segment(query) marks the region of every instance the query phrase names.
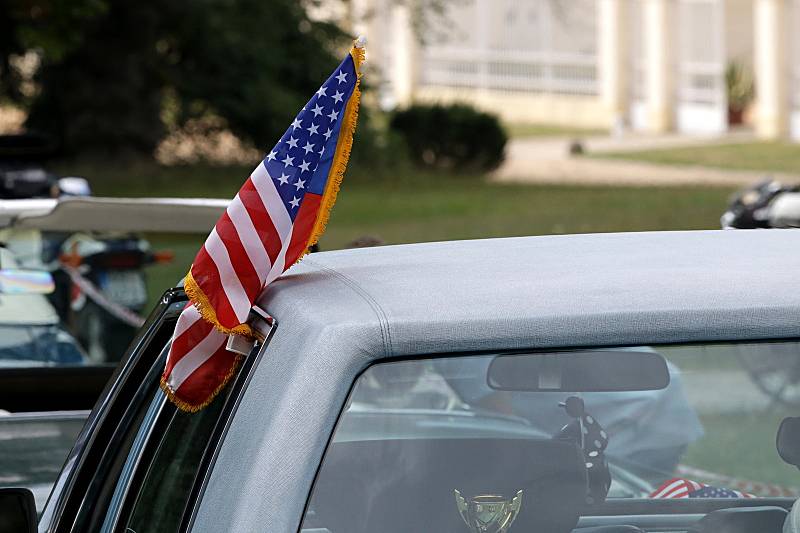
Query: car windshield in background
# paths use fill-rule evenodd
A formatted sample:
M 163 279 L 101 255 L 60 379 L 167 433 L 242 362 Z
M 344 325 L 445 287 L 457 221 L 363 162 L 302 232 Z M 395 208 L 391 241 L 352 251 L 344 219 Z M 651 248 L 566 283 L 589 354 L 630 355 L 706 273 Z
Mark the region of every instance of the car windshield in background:
M 57 325 L 28 325 L 16 324 L 14 325 L 0 325 L 0 368 L 77 365 L 84 364 L 87 360 L 74 338 Z
M 780 459 L 775 448 L 776 433 L 783 417 L 800 415 L 800 380 L 797 369 L 800 344 L 793 342 L 639 347 L 591 350 L 591 359 L 611 361 L 624 352 L 663 359 L 669 375 L 666 386 L 655 388 L 662 376 L 641 375 L 638 388 L 634 373 L 622 370 L 626 390 L 599 391 L 587 370 L 598 371 L 603 364 L 554 364 L 559 354 L 550 354 L 550 363 L 536 354 L 514 356 L 532 361 L 512 367 L 494 362 L 507 356 L 470 356 L 384 363 L 371 366 L 356 382 L 318 475 L 303 527 L 343 531 L 456 531 L 488 504 L 530 528 L 555 531 L 575 521 L 587 504 L 642 499 L 655 505 L 666 499 L 707 498 L 796 497 L 800 494 L 800 472 Z M 648 372 L 658 373 L 658 366 L 643 366 Z M 356 507 L 366 508 L 364 513 L 351 513 Z M 582 382 L 586 390 L 574 390 Z

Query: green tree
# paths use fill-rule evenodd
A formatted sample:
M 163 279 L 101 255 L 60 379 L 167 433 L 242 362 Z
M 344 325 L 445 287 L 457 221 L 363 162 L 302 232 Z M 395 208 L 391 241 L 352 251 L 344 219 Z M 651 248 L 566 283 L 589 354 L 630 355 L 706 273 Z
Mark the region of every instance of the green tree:
M 49 134 L 60 140 L 65 152 L 113 150 L 150 152 L 163 135 L 163 126 L 160 119 L 162 94 L 165 78 L 160 58 L 155 51 L 155 44 L 162 30 L 161 10 L 155 1 L 130 2 L 110 0 L 101 15 L 86 20 L 78 30 L 81 34 L 80 42 L 59 55 L 49 55 L 45 50 L 36 80 L 41 90 L 31 103 L 27 124 L 29 128 Z
M 174 89 L 179 105 L 178 122 L 209 111 L 222 115 L 234 133 L 266 149 L 265 143 L 273 143 L 330 72 L 340 58 L 338 46 L 346 42 L 341 31 L 335 25 L 309 21 L 302 2 L 295 0 L 266 1 L 260 0 L 196 0 L 182 16 L 174 14 L 179 23 L 167 48 L 169 85 Z
M 19 104 L 26 104 L 22 87 L 25 81 L 23 73 L 12 65 L 12 58 L 21 56 L 30 50 L 36 50 L 49 58 L 57 60 L 81 44 L 83 37 L 82 27 L 87 22 L 103 14 L 107 7 L 104 0 L 0 0 L 0 99 L 7 99 Z
M 137 0 L 0 0 L 0 95 L 29 105 L 28 127 L 57 136 L 68 153 L 91 151 L 132 151 L 149 153 L 163 136 L 165 110 L 176 126 L 193 117 L 211 113 L 221 116 L 236 134 L 259 145 L 273 141 L 334 65 L 344 35 L 333 25 L 309 20 L 303 3 L 296 0 Z M 42 58 L 35 78 L 40 91 L 26 102 L 19 91 L 21 81 L 11 65 L 11 57 L 36 49 Z

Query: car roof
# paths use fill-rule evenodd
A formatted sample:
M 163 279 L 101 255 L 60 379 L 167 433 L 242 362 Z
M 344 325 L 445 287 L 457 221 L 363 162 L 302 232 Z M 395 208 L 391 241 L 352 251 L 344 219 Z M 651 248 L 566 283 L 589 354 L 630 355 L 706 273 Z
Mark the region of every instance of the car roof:
M 800 233 L 792 230 L 653 232 L 527 237 L 418 244 L 337 251 L 309 255 L 268 290 L 261 304 L 277 317 L 287 312 L 304 315 L 307 321 L 329 328 L 356 323 L 380 324 L 384 354 L 391 355 L 506 347 L 522 342 L 527 346 L 554 346 L 620 344 L 796 336 L 800 304 L 800 291 L 795 290 L 800 272 Z

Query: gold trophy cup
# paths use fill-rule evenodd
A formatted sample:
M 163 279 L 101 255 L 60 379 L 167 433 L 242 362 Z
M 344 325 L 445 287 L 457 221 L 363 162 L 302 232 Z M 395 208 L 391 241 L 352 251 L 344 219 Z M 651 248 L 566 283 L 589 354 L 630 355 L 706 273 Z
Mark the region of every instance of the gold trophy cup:
M 510 500 L 500 495 L 478 495 L 467 499 L 456 489 L 454 493 L 458 510 L 462 518 L 472 533 L 504 533 L 508 531 L 520 511 L 522 500 L 523 491 L 519 490 L 515 496 Z

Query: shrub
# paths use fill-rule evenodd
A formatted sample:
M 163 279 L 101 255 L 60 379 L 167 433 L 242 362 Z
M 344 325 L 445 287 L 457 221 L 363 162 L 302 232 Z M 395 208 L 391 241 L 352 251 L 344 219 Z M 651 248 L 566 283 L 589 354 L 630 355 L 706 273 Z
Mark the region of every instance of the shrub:
M 478 111 L 467 105 L 457 104 L 455 105 L 416 105 L 395 113 L 390 122 L 390 127 L 404 138 L 411 158 L 419 165 L 441 169 L 461 171 L 480 170 L 490 170 L 502 163 L 507 136 L 498 119 L 493 115 Z

